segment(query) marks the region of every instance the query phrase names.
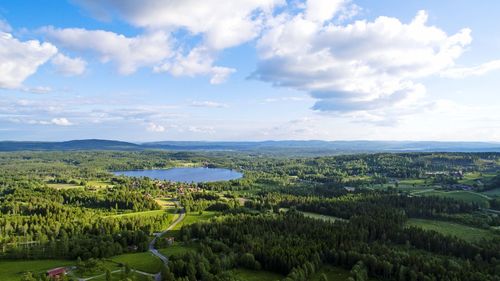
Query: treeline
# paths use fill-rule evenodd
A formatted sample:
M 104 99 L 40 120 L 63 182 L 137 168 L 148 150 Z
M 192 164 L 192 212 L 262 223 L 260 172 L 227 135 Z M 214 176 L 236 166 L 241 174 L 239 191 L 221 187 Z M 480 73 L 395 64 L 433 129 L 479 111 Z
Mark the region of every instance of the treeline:
M 396 227 L 399 223 L 391 220 L 398 214 L 380 216 L 381 213 L 353 218 L 350 222 L 337 221 L 333 223 L 309 219 L 293 210 L 285 214 L 263 215 L 254 216 L 248 215 L 237 215 L 222 221 L 213 222 L 209 224 L 196 224 L 182 228 L 181 233 L 185 239 L 199 238 L 203 244 L 211 246 L 212 251 L 222 256 L 242 256 L 250 253 L 261 268 L 287 275 L 284 280 L 304 280 L 320 267 L 321 263 L 325 263 L 343 267 L 350 270 L 357 264 L 361 271 L 365 269 L 370 276 L 392 280 L 498 280 L 500 252 L 498 246 L 488 249 L 449 237 L 413 228 L 408 230 Z M 176 277 L 182 277 L 186 272 L 178 271 L 173 263 L 171 270 Z M 441 253 L 436 255 L 431 252 Z

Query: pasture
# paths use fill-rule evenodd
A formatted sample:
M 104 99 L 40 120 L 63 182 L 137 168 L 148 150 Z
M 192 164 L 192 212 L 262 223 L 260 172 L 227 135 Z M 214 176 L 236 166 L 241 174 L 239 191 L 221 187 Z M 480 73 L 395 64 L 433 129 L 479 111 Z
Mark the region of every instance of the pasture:
M 24 273 L 29 271 L 36 274 L 43 273 L 48 270 L 53 268 L 74 265 L 74 261 L 64 260 L 31 260 L 27 261 L 17 260 L 0 260 L 0 280 L 5 281 L 20 281 Z
M 411 193 L 414 195 L 425 196 L 437 196 L 441 197 L 450 198 L 470 203 L 475 203 L 484 208 L 489 208 L 489 197 L 483 194 L 475 192 L 469 191 L 449 191 L 429 190 L 424 191 Z
M 139 253 L 133 253 L 125 254 L 109 258 L 112 261 L 118 263 L 124 264 L 128 264 L 131 268 L 150 273 L 156 273 L 160 271 L 162 264 L 161 260 L 149 252 L 143 252 Z
M 427 230 L 432 230 L 444 234 L 444 235 L 455 236 L 458 238 L 471 242 L 479 241 L 482 239 L 491 239 L 498 236 L 491 231 L 486 229 L 477 228 L 455 223 L 443 221 L 422 219 L 409 219 L 407 225 L 412 226 L 418 227 Z

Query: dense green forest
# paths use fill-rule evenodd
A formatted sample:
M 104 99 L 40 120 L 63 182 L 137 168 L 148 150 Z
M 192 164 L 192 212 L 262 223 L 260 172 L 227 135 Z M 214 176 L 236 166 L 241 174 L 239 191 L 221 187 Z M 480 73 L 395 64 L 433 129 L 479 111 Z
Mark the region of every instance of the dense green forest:
M 155 260 L 159 265 L 150 270 L 154 273 L 161 271 L 161 280 L 247 280 L 234 272 L 240 270 L 273 274 L 287 281 L 311 280 L 500 280 L 500 153 L 389 153 L 304 157 L 272 157 L 252 152 L 174 152 L 149 150 L 136 151 L 0 152 L 0 270 L 3 262 L 20 262 L 32 260 L 62 260 L 75 265 L 74 273 L 68 274 L 63 278 L 77 280 L 86 269 L 99 268 L 106 280 L 129 280 L 154 277 L 135 276 L 133 263 L 119 262 L 123 269 L 119 279 L 104 271 L 109 261 L 125 255 L 129 258 L 147 252 L 152 242 L 158 249 L 179 249 L 166 263 Z M 235 180 L 204 183 L 185 183 L 116 176 L 111 171 L 143 169 L 167 169 L 173 167 L 213 167 L 234 169 L 243 173 L 245 177 Z M 8 280 L 46 280 L 45 270 L 31 270 L 27 268 Z M 175 237 L 175 244 L 163 239 L 152 241 L 155 233 L 163 232 L 185 212 L 187 218 L 165 235 Z M 344 279 L 322 273 L 327 265 L 345 271 Z

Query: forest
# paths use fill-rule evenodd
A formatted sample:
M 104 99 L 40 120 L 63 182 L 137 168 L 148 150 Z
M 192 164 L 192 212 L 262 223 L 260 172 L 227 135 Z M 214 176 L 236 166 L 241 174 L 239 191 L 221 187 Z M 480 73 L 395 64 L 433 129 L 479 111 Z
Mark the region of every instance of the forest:
M 275 157 L 254 152 L 187 152 L 156 150 L 134 151 L 25 151 L 0 153 L 0 280 L 50 280 L 46 272 L 59 263 L 67 269 L 66 274 L 57 278 L 73 280 L 95 276 L 96 280 L 235 280 L 250 281 L 257 276 L 262 280 L 302 281 L 311 280 L 413 280 L 500 280 L 500 153 L 377 153 L 318 156 Z M 116 176 L 114 170 L 168 169 L 175 167 L 199 167 L 232 169 L 244 173 L 241 179 L 213 182 L 174 182 L 143 177 Z M 21 266 L 36 261 L 43 263 L 37 270 Z M 166 257 L 167 262 L 150 253 L 156 249 Z M 23 268 L 14 272 L 6 270 L 9 263 Z

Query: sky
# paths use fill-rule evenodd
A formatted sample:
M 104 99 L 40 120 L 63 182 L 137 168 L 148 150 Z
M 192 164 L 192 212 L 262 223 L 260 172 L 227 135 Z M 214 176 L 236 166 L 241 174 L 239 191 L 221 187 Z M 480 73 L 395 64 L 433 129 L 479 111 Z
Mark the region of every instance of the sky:
M 243 140 L 388 140 L 500 141 L 500 34 L 499 1 L 433 0 L 363 0 L 119 0 L 0 0 L 0 140 L 53 141 L 96 138 L 140 142 L 170 140 L 236 141 Z

